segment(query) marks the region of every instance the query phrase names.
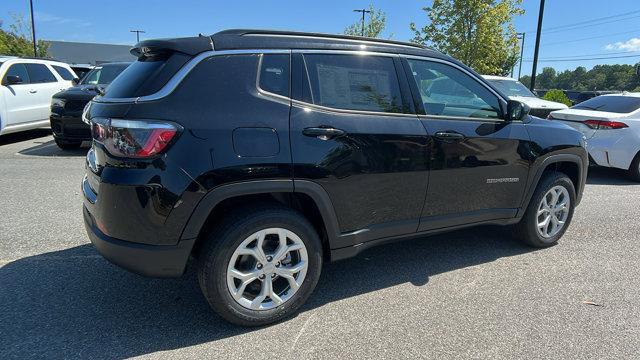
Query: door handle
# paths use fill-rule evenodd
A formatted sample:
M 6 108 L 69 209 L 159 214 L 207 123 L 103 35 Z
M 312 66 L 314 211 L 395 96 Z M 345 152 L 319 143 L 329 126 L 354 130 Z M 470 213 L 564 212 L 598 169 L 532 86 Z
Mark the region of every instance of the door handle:
M 464 139 L 466 137 L 462 134 L 454 131 L 441 131 L 435 133 L 435 137 L 438 139 L 442 140 L 459 141 Z
M 328 140 L 332 138 L 341 136 L 345 135 L 345 131 L 331 127 L 309 127 L 302 130 L 303 135 L 312 137 L 316 137 L 322 140 Z
M 37 90 L 33 89 L 29 90 L 29 93 L 33 93 L 31 94 L 37 93 Z

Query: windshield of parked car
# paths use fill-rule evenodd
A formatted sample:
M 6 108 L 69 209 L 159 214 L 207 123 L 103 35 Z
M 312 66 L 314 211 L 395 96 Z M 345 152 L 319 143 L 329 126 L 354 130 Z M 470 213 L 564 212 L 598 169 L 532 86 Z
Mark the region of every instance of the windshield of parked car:
M 106 65 L 94 68 L 88 73 L 84 77 L 81 82 L 82 85 L 92 85 L 103 84 L 105 85 L 110 83 L 123 71 L 127 68 L 128 64 L 116 64 L 112 65 Z
M 630 96 L 597 96 L 572 107 L 574 109 L 582 109 L 606 112 L 621 113 L 630 113 L 639 109 L 640 107 L 640 97 Z
M 501 91 L 504 95 L 511 96 L 536 97 L 532 92 L 521 83 L 517 81 L 513 80 L 508 80 L 490 79 L 488 81 Z

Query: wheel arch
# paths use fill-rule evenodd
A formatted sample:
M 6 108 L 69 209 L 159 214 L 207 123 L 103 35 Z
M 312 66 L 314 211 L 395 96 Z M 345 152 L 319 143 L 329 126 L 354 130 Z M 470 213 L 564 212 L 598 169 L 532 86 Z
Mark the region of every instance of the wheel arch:
M 538 185 L 544 174 L 550 171 L 557 171 L 566 174 L 571 180 L 575 187 L 577 204 L 579 204 L 585 184 L 588 162 L 586 165 L 580 156 L 573 154 L 559 154 L 552 155 L 544 159 L 537 167 L 535 174 L 531 178 L 528 184 L 525 197 L 516 217 L 522 217 Z
M 329 260 L 331 244 L 340 234 L 337 219 L 332 204 L 326 191 L 315 182 L 303 180 L 258 180 L 222 185 L 208 192 L 198 204 L 187 222 L 181 236 L 181 240 L 200 239 L 203 232 L 216 224 L 222 214 L 231 207 L 245 205 L 256 201 L 277 202 L 301 212 L 313 225 L 322 240 L 324 257 Z M 194 252 L 199 248 L 198 240 L 195 241 Z

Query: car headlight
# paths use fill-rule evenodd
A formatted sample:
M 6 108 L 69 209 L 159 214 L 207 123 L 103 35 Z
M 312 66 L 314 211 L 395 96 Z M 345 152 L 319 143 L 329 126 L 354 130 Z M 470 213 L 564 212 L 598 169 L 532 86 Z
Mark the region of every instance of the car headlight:
M 51 106 L 53 107 L 57 107 L 64 108 L 66 101 L 65 99 L 56 98 L 52 98 Z
M 81 118 L 83 122 L 87 124 L 87 125 L 91 125 L 88 117 L 88 113 L 90 108 L 91 102 L 88 102 L 85 106 L 83 110 Z

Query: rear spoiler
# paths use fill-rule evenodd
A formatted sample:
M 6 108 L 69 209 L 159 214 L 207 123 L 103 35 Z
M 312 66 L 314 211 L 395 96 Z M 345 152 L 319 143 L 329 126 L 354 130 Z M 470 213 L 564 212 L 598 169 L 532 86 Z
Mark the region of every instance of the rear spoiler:
M 130 53 L 137 58 L 142 59 L 175 52 L 178 52 L 193 56 L 206 51 L 213 50 L 213 42 L 211 36 L 200 36 L 196 37 L 177 38 L 169 39 L 145 40 L 138 43 L 130 50 Z

